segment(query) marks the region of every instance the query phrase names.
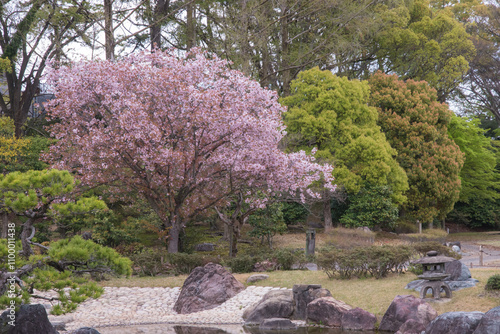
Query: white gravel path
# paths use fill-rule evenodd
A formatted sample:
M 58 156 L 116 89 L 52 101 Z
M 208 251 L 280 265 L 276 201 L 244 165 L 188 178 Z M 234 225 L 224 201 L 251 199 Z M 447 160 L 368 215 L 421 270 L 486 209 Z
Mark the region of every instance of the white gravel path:
M 97 299 L 90 299 L 80 304 L 75 312 L 60 316 L 49 315 L 50 322 L 64 322 L 68 331 L 84 327 L 92 327 L 96 328 L 109 326 L 128 325 L 164 324 L 215 325 L 243 324 L 242 314 L 246 308 L 261 300 L 262 296 L 272 290 L 278 290 L 287 288 L 262 287 L 250 286 L 237 295 L 214 309 L 184 315 L 178 314 L 172 309 L 180 292 L 180 288 L 150 288 L 106 287 L 104 293 Z

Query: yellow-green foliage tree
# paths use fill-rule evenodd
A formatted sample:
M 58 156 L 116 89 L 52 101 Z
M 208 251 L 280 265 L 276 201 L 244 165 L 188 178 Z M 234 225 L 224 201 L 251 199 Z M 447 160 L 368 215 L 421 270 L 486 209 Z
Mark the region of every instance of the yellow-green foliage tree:
M 289 107 L 284 116 L 287 132 L 285 143 L 290 150 L 300 150 L 311 151 L 312 147 L 317 147 L 316 157 L 321 161 L 327 161 L 334 164 L 333 174 L 336 184 L 345 188 L 349 194 L 355 194 L 367 186 L 389 186 L 392 191 L 392 200 L 399 205 L 405 201 L 404 192 L 408 189 L 407 176 L 395 159 L 396 152 L 389 144 L 377 123 L 378 115 L 376 108 L 368 106 L 369 96 L 369 87 L 367 81 L 352 80 L 334 75 L 330 72 L 315 68 L 300 73 L 291 86 L 291 95 L 282 99 L 282 103 Z
M 461 184 L 459 174 L 464 162 L 464 155 L 456 143 L 448 136 L 448 126 L 453 113 L 446 104 L 438 102 L 436 91 L 423 81 L 408 80 L 404 82 L 395 75 L 388 75 L 378 72 L 369 79 L 371 90 L 370 105 L 376 107 L 379 113 L 378 123 L 381 127 L 392 147 L 398 151 L 397 160 L 406 171 L 410 188 L 406 193 L 408 200 L 404 206 L 404 212 L 411 218 L 431 223 L 436 218 L 442 219 L 452 209 L 454 204 L 459 198 Z
M 385 72 L 398 74 L 402 79 L 425 80 L 429 85 L 437 90 L 438 100 L 443 102 L 458 86 L 462 81 L 469 68 L 469 62 L 474 58 L 475 48 L 463 24 L 456 19 L 456 13 L 461 7 L 447 7 L 440 9 L 436 8 L 435 0 L 431 5 L 428 0 L 416 0 L 410 2 L 408 6 L 404 5 L 387 11 L 384 18 L 390 23 L 381 33 L 376 36 L 378 68 Z
M 10 118 L 6 117 L 0 117 L 0 173 L 5 172 L 6 166 L 15 163 L 23 151 L 23 150 L 27 148 L 30 142 L 29 139 L 17 139 L 14 134 L 15 129 L 14 125 L 14 121 Z

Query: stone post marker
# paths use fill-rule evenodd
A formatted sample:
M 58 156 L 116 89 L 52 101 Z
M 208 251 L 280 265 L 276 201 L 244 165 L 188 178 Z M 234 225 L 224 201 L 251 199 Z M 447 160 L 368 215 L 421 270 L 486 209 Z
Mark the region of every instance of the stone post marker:
M 306 255 L 313 255 L 315 252 L 315 240 L 316 230 L 314 229 L 308 229 L 306 232 Z

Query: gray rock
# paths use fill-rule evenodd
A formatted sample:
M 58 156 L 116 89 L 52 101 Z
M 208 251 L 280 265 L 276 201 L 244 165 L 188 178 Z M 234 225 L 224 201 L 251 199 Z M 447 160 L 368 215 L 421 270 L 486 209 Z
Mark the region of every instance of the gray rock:
M 282 318 L 272 318 L 268 319 L 264 319 L 261 323 L 260 322 L 259 329 L 264 330 L 294 330 L 298 327 L 288 319 Z
M 342 327 L 342 319 L 345 313 L 352 309 L 352 307 L 341 301 L 336 300 L 332 297 L 322 297 L 314 300 L 310 302 L 307 306 L 306 321 L 311 323 L 322 324 L 327 326 L 338 327 Z
M 473 334 L 479 324 L 481 320 L 484 316 L 484 313 L 480 312 L 448 312 L 440 315 L 427 325 L 426 329 L 425 334 L 437 334 L 448 333 Z
M 100 334 L 96 329 L 88 327 L 83 327 L 81 328 L 80 328 L 71 332 L 71 334 Z
M 377 320 L 375 315 L 371 313 L 360 308 L 355 308 L 349 310 L 343 314 L 341 321 L 341 326 L 343 330 L 353 330 L 372 331 L 375 329 L 375 325 Z
M 478 280 L 477 279 L 469 278 L 468 280 L 462 281 L 446 281 L 446 282 L 452 291 L 457 291 L 466 288 L 473 287 L 477 284 Z M 406 285 L 405 288 L 406 289 L 414 290 L 420 292 L 420 291 L 425 280 L 414 280 Z
M 326 289 L 321 288 L 321 285 L 310 284 L 312 285 L 294 285 L 292 291 L 293 289 L 293 297 L 295 305 L 294 309 L 293 318 L 295 319 L 306 320 L 307 305 L 314 300 L 318 298 L 331 296 L 331 293 Z
M 449 242 L 445 244 L 449 247 L 458 246 L 461 250 L 461 242 L 459 241 L 455 241 L 457 242 Z
M 395 334 L 420 334 L 425 331 L 426 326 L 422 324 L 422 323 L 416 320 L 412 319 L 406 321 Z
M 55 330 L 60 331 L 66 331 L 65 327 L 66 323 L 65 322 L 57 321 L 52 321 L 51 323 Z
M 465 281 L 472 277 L 469 268 L 459 260 L 454 260 L 456 261 L 449 262 L 445 264 L 445 270 L 446 274 L 450 275 L 449 277 L 444 280 L 449 281 Z
M 51 324 L 49 320 L 44 306 L 40 304 L 33 304 L 31 305 L 21 305 L 18 311 L 13 314 L 8 310 L 2 313 L 0 317 L 0 334 L 56 334 L 58 333 Z M 15 322 L 15 326 L 12 326 L 8 323 L 13 319 Z
M 447 283 L 452 291 L 457 291 L 466 288 L 474 287 L 479 282 L 477 279 L 469 278 L 468 280 L 462 281 L 447 281 Z
M 193 270 L 184 283 L 179 296 L 174 306 L 174 310 L 180 314 L 186 314 L 214 308 L 223 303 L 245 289 L 244 285 L 238 281 L 226 270 L 220 264 L 209 263 L 203 267 L 198 267 Z
M 384 315 L 380 323 L 379 330 L 384 331 L 397 332 L 405 322 L 411 319 L 421 323 L 425 326 L 437 317 L 438 313 L 430 304 L 412 295 L 397 295 L 394 299 Z
M 485 313 L 483 317 L 480 321 L 474 333 L 475 334 L 500 334 L 500 306 L 499 306 L 492 309 Z
M 202 252 L 205 251 L 213 251 L 215 249 L 215 245 L 211 243 L 201 243 L 203 244 L 198 244 L 195 246 L 195 250 L 198 251 Z
M 462 254 L 460 247 L 456 245 L 453 245 L 452 248 L 453 251 L 459 254 Z
M 267 279 L 269 278 L 269 275 L 263 274 L 255 274 L 250 276 L 249 276 L 246 281 L 247 283 L 251 283 Z
M 294 309 L 293 304 L 293 295 L 292 291 L 286 290 L 272 290 L 264 295 L 262 299 L 256 304 L 245 309 L 242 316 L 245 321 L 245 324 L 249 325 L 254 324 L 260 324 L 264 319 L 277 318 L 289 318 L 292 314 Z

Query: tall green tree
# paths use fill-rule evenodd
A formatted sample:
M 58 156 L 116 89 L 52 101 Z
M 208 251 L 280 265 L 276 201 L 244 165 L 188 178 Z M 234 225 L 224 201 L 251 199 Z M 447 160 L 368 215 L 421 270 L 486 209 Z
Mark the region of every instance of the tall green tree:
M 442 219 L 452 208 L 459 197 L 461 185 L 459 174 L 464 162 L 464 155 L 458 146 L 448 135 L 448 127 L 453 113 L 446 104 L 438 102 L 437 92 L 424 81 L 401 80 L 395 75 L 388 75 L 378 72 L 369 79 L 371 90 L 370 105 L 377 108 L 379 115 L 378 122 L 391 145 L 398 152 L 397 160 L 408 176 L 409 189 L 406 193 L 408 200 L 403 207 L 403 213 L 411 218 L 431 223 L 436 218 Z
M 448 214 L 447 220 L 474 228 L 498 228 L 500 224 L 500 168 L 500 151 L 497 142 L 486 130 L 481 128 L 481 121 L 477 118 L 473 118 L 454 116 L 451 121 L 449 128 L 450 135 L 459 146 L 461 150 L 465 155 L 465 162 L 460 174 L 462 185 L 459 201 L 455 205 L 454 210 Z
M 444 102 L 462 81 L 469 68 L 469 62 L 474 58 L 475 48 L 463 24 L 457 20 L 453 7 L 438 8 L 430 4 L 428 0 L 416 0 L 410 2 L 408 6 L 400 6 L 387 12 L 385 17 L 393 23 L 376 36 L 377 51 L 376 56 L 378 69 L 388 73 L 396 73 L 401 79 L 426 80 L 430 86 L 436 89 L 438 101 Z
M 476 118 L 469 118 L 456 116 L 452 116 L 449 126 L 449 134 L 465 155 L 465 161 L 460 173 L 461 183 L 462 185 L 459 200 L 462 202 L 468 202 L 472 198 L 480 198 L 490 200 L 500 198 L 500 171 L 496 168 L 500 157 L 498 148 L 494 146 L 494 140 L 485 136 L 485 130 L 480 127 L 480 120 Z
M 291 85 L 291 95 L 282 99 L 282 103 L 289 107 L 284 116 L 287 132 L 284 143 L 289 150 L 301 150 L 310 151 L 314 147 L 319 148 L 315 156 L 320 160 L 333 163 L 335 167 L 333 173 L 337 184 L 345 188 L 348 193 L 355 194 L 369 184 L 379 186 L 389 186 L 393 191 L 392 200 L 401 205 L 405 200 L 404 192 L 408 189 L 407 176 L 396 160 L 396 152 L 390 145 L 377 123 L 378 115 L 376 108 L 368 106 L 370 90 L 367 82 L 335 76 L 329 71 L 321 71 L 318 67 L 300 73 Z

